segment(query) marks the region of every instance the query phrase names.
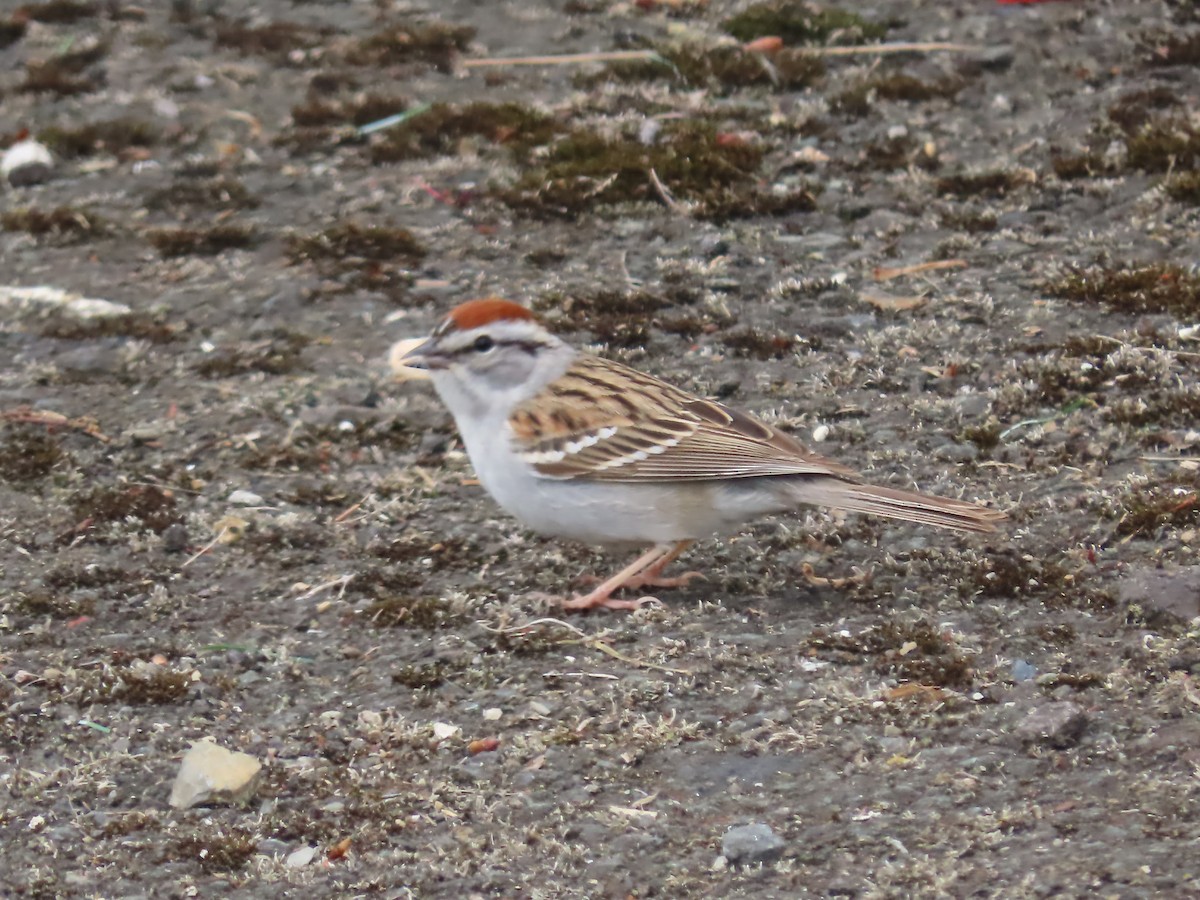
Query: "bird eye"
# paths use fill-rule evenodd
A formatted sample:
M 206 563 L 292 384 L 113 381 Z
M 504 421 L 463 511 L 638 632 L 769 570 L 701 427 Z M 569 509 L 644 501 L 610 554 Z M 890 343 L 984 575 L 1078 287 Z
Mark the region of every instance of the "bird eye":
M 494 339 L 486 335 L 481 335 L 475 339 L 473 346 L 474 350 L 481 353 L 485 353 L 493 349 L 495 345 Z

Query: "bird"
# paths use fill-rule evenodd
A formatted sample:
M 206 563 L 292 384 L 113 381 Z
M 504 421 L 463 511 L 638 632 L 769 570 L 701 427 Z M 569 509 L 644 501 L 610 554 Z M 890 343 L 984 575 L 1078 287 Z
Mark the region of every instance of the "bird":
M 586 593 L 558 599 L 564 610 L 635 609 L 654 598 L 624 599 L 613 595 L 621 590 L 686 585 L 701 572 L 666 577 L 663 570 L 696 541 L 736 531 L 752 520 L 811 505 L 970 532 L 994 532 L 1004 512 L 970 502 L 869 484 L 848 467 L 812 452 L 795 438 L 744 412 L 695 395 L 621 363 L 579 350 L 547 329 L 526 306 L 500 297 L 464 301 L 448 312 L 425 341 L 409 341 L 397 364 L 424 373 L 453 417 L 480 484 L 505 511 L 542 535 L 595 545 L 649 547 L 636 560 Z

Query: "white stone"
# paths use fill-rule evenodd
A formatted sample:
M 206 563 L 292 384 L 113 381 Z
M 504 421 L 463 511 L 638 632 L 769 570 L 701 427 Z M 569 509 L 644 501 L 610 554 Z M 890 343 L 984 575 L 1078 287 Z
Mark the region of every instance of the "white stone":
M 258 760 L 249 754 L 228 750 L 211 741 L 203 740 L 194 743 L 184 756 L 172 788 L 169 802 L 174 808 L 182 809 L 205 804 L 233 805 L 243 802 L 253 794 L 262 766 Z

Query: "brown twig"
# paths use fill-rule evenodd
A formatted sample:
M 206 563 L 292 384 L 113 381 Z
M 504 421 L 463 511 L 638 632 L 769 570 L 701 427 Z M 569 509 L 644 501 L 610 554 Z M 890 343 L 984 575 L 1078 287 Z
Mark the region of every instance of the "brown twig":
M 649 178 L 656 192 L 665 205 L 677 213 L 686 214 L 687 210 L 673 196 L 658 176 L 654 168 L 649 168 Z
M 66 428 L 80 431 L 103 443 L 109 443 L 111 439 L 100 431 L 97 421 L 89 417 L 70 418 L 60 413 L 42 410 L 36 410 L 28 406 L 21 406 L 13 409 L 0 412 L 0 417 L 5 421 L 18 423 L 43 425 L 51 429 L 58 428 Z
M 929 271 L 966 267 L 968 263 L 962 259 L 933 261 L 895 268 L 877 267 L 873 270 L 873 276 L 876 281 L 884 281 L 905 275 L 914 274 Z

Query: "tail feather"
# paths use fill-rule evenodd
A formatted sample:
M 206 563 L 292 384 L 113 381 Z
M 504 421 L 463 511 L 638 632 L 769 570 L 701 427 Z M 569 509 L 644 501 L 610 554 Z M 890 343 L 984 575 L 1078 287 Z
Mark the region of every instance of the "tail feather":
M 956 530 L 978 532 L 994 532 L 998 522 L 1007 518 L 1003 512 L 973 503 L 879 486 L 832 479 L 820 479 L 797 485 L 797 499 L 803 502 L 844 510 Z

